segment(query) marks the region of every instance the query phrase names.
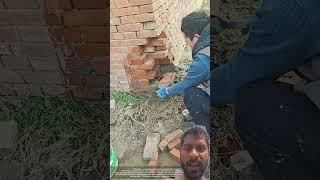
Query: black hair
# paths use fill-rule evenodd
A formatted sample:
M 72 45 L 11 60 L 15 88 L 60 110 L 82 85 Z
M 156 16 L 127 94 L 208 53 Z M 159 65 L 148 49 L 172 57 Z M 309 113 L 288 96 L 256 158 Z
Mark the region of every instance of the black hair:
M 196 125 L 186 130 L 183 134 L 181 138 L 181 148 L 180 148 L 181 150 L 184 143 L 185 137 L 189 135 L 192 135 L 196 137 L 205 137 L 206 142 L 209 150 L 210 148 L 210 138 L 207 132 L 205 127 L 204 126 Z
M 182 19 L 181 30 L 184 34 L 192 40 L 195 34 L 199 34 L 200 35 L 205 26 L 210 22 L 210 18 L 206 11 L 202 10 L 197 10 L 199 11 L 195 11 L 189 14 Z

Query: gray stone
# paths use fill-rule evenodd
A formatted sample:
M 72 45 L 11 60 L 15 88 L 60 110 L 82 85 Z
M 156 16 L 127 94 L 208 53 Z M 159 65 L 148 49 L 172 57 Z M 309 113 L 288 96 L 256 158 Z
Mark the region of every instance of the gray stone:
M 154 155 L 157 156 L 158 156 L 158 146 L 160 142 L 160 134 L 158 133 L 150 133 L 147 135 L 146 144 L 144 149 L 143 158 L 145 160 L 151 160 L 151 159 Z
M 248 151 L 244 150 L 242 150 L 231 156 L 231 165 L 238 171 L 242 171 L 244 168 L 249 167 L 249 166 L 254 164 L 254 162 L 250 155 Z
M 0 121 L 0 149 L 11 149 L 15 147 L 17 140 L 18 134 L 17 127 L 17 123 L 14 121 Z

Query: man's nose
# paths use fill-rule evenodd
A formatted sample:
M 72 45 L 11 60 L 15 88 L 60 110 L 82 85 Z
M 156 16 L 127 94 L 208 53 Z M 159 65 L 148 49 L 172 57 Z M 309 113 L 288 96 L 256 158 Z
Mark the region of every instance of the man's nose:
M 198 152 L 194 147 L 190 153 L 190 157 L 193 159 L 197 159 L 199 157 L 199 153 Z

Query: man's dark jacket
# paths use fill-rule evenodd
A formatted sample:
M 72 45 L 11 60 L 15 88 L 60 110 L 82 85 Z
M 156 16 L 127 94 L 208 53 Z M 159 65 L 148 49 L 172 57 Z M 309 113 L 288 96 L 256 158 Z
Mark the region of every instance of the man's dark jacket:
M 297 69 L 300 66 L 308 59 L 313 56 L 320 53 L 320 0 L 265 0 L 261 8 L 256 14 L 256 18 L 250 25 L 249 38 L 240 50 L 237 55 L 232 58 L 229 62 L 215 69 L 211 73 L 211 104 L 216 105 L 221 104 L 232 103 L 237 91 L 242 86 L 257 79 L 275 79 L 288 71 Z

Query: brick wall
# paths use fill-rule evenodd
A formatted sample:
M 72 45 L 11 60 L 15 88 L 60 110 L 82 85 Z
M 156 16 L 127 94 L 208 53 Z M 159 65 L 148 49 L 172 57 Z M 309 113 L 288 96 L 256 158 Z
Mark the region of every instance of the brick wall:
M 148 91 L 152 91 L 156 90 L 156 84 L 154 83 L 161 75 L 159 71 L 161 65 L 176 63 L 179 59 L 184 41 L 180 30 L 182 18 L 189 13 L 201 7 L 202 0 L 185 1 L 183 0 L 110 0 L 111 14 L 110 28 L 111 48 L 111 86 L 112 90 L 130 90 L 135 92 Z
M 107 49 L 106 44 L 108 37 L 106 22 L 106 1 L 102 0 L 91 0 L 90 2 L 85 0 L 0 0 L 0 96 L 21 96 L 25 95 L 38 96 L 65 96 L 77 98 L 94 99 L 103 99 L 106 86 L 106 73 L 107 69 L 106 56 Z

